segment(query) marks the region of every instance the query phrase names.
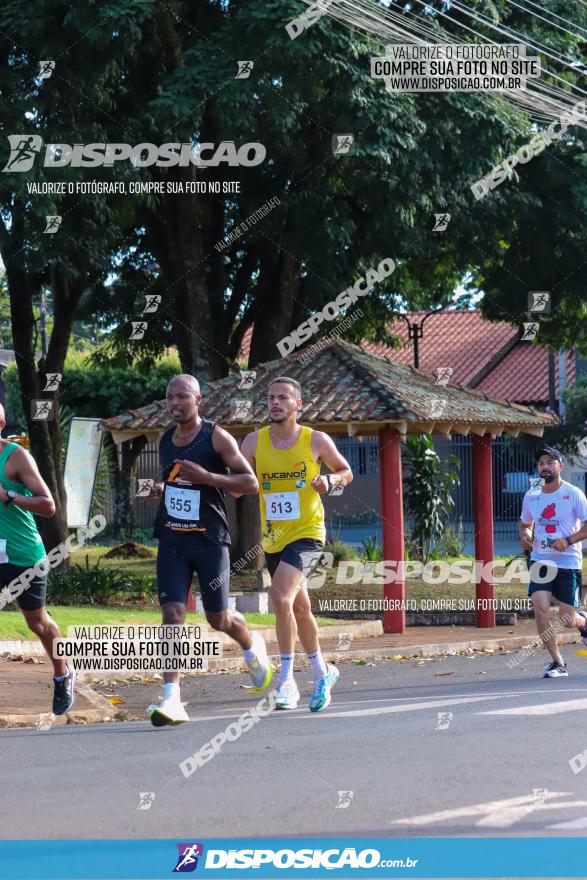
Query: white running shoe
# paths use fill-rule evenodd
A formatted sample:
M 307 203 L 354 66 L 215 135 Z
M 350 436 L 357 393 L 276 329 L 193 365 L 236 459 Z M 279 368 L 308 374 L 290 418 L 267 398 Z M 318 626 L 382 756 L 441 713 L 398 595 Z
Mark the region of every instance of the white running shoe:
M 148 707 L 147 712 L 150 716 L 151 723 L 156 727 L 171 725 L 176 725 L 190 720 L 182 702 L 178 697 L 172 697 L 163 700 L 159 706 L 153 704 Z
M 566 666 L 562 665 L 555 661 L 549 663 L 545 663 L 545 669 L 544 673 L 543 678 L 547 678 L 562 677 L 568 676 Z
M 295 709 L 300 698 L 300 694 L 295 681 L 293 678 L 287 678 L 283 683 L 278 682 L 274 692 L 275 706 L 275 710 Z
M 253 683 L 253 688 L 247 688 L 249 693 L 263 693 L 272 681 L 273 673 L 273 668 L 267 653 L 267 649 L 261 634 L 252 631 L 251 635 L 255 652 L 255 657 L 250 661 L 246 661 Z

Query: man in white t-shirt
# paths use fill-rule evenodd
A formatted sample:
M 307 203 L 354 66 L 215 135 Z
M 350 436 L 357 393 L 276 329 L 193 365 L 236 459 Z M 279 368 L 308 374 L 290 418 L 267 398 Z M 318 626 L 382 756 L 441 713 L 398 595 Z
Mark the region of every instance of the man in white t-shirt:
M 532 598 L 533 606 L 538 632 L 553 661 L 545 666 L 544 678 L 568 675 L 549 617 L 549 610 L 553 596 L 559 603 L 559 619 L 566 629 L 577 628 L 587 646 L 587 613 L 575 610 L 581 607 L 582 561 L 582 540 L 587 538 L 587 498 L 580 489 L 561 479 L 560 475 L 564 465 L 561 453 L 553 447 L 544 447 L 537 452 L 537 468 L 542 481 L 541 489 L 528 491 L 524 496 L 520 524 L 520 536 L 522 549 L 531 550 L 529 594 Z

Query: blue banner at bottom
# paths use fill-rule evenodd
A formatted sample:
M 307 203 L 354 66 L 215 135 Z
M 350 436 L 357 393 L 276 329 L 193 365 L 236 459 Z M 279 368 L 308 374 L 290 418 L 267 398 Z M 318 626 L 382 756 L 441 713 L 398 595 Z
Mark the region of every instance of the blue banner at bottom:
M 0 877 L 4 880 L 166 880 L 182 874 L 198 878 L 228 880 L 235 878 L 323 878 L 410 878 L 585 878 L 585 838 L 392 838 L 302 839 L 290 838 L 181 840 L 70 840 L 0 841 Z

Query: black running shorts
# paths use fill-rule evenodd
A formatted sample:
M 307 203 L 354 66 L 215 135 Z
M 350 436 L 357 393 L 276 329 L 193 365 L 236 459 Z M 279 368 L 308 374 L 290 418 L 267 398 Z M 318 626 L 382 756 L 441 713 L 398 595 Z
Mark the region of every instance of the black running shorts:
M 543 591 L 549 591 L 557 601 L 577 608 L 581 608 L 581 599 L 582 573 L 581 569 L 560 569 L 552 563 L 548 566 L 544 564 L 539 565 L 537 577 L 541 579 L 534 582 L 530 580 L 528 594 L 531 597 L 534 592 Z M 544 582 L 550 570 L 555 569 L 557 574 L 552 580 Z M 538 565 L 535 561 L 530 565 Z
M 46 602 L 47 578 L 47 573 L 41 575 L 35 574 L 24 590 L 16 599 L 21 609 L 25 611 L 33 611 L 38 610 L 44 607 Z M 11 563 L 2 563 L 0 566 L 0 590 L 8 585 L 14 580 L 19 578 L 26 571 L 28 571 L 35 566 L 18 566 Z
M 285 546 L 282 550 L 276 553 L 265 553 L 265 564 L 272 578 L 280 562 L 284 562 L 298 569 L 308 579 L 318 564 L 323 554 L 323 544 L 319 541 L 312 539 L 298 539 Z
M 230 558 L 228 546 L 205 541 L 188 540 L 184 542 L 160 540 L 157 558 L 157 579 L 159 600 L 161 605 L 172 602 L 187 604 L 188 592 L 195 573 L 198 579 L 200 592 L 205 612 L 218 613 L 228 608 Z

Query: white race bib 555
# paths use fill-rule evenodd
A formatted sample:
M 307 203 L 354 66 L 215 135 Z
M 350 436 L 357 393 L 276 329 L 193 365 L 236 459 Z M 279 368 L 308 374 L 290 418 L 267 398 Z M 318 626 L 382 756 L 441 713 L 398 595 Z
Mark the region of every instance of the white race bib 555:
M 185 520 L 191 520 L 195 521 L 199 520 L 200 496 L 200 491 L 167 485 L 165 488 L 165 506 L 168 514 L 176 519 Z

